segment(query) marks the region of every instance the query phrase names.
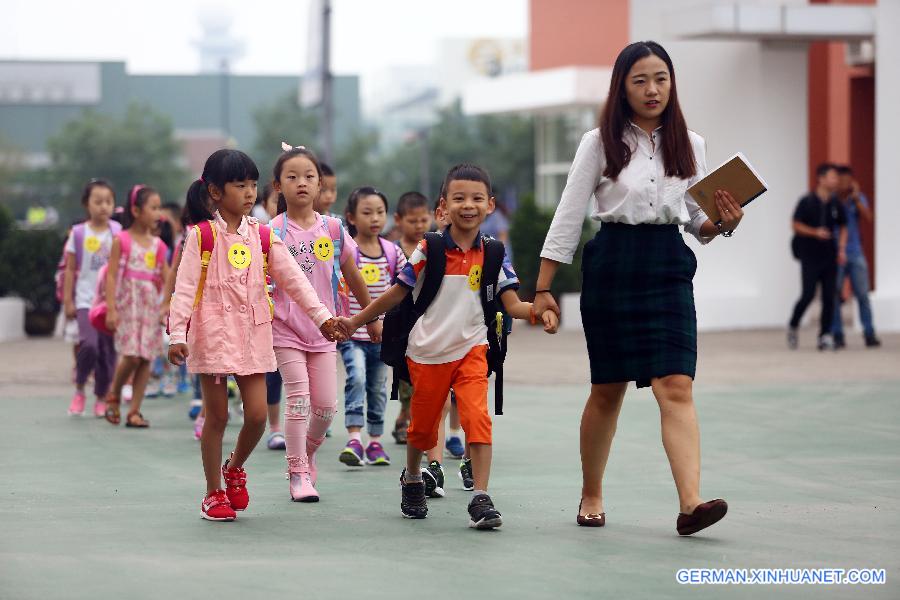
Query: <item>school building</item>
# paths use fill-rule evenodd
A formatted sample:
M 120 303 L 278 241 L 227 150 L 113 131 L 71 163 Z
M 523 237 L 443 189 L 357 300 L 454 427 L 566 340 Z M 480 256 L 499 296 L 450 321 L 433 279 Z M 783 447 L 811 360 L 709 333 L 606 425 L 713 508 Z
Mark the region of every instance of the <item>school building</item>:
M 900 112 L 895 108 L 900 89 L 900 0 L 817 1 L 785 0 L 530 0 L 529 72 L 475 82 L 466 88 L 462 105 L 468 114 L 524 113 L 536 116 L 536 187 L 539 203 L 552 208 L 558 203 L 571 161 L 583 133 L 596 126 L 598 111 L 606 97 L 613 63 L 619 51 L 630 42 L 655 39 L 665 47 L 674 61 L 680 101 L 690 127 L 706 138 L 708 167 L 712 169 L 740 150 L 768 182 L 769 191 L 747 207 L 745 219 L 734 236 L 701 248 L 691 236 L 685 237 L 698 255 L 699 268 L 694 282 L 699 328 L 707 330 L 743 328 L 785 327 L 800 290 L 799 265 L 790 256 L 791 218 L 797 199 L 812 186 L 814 167 L 824 160 L 850 164 L 875 209 L 875 226 L 865 227 L 862 234 L 872 273 L 875 322 L 879 331 L 900 331 L 900 237 L 891 231 L 900 218 L 900 195 L 894 178 L 900 161 Z M 564 307 L 564 325 L 578 327 L 577 304 L 569 300 Z
M 64 124 L 88 110 L 111 116 L 122 116 L 130 103 L 139 103 L 169 117 L 183 146 L 185 167 L 192 172 L 199 172 L 210 152 L 230 144 L 251 151 L 256 141 L 255 112 L 287 96 L 299 97 L 300 75 L 238 75 L 226 72 L 185 75 L 129 74 L 125 62 L 51 61 L 9 60 L 0 62 L 0 129 L 7 143 L 23 151 L 28 165 L 41 166 L 50 163 L 45 142 L 60 131 Z M 361 126 L 358 76 L 336 76 L 334 80 L 335 96 L 335 142 L 338 147 L 352 139 Z

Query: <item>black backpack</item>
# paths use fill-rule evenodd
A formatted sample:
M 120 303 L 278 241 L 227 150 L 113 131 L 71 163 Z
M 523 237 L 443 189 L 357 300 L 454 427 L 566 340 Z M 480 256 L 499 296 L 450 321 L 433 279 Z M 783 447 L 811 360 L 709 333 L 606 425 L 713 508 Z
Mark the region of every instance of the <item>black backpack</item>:
M 411 291 L 401 303 L 386 314 L 384 321 L 381 348 L 381 361 L 394 369 L 391 399 L 398 399 L 399 380 L 411 382 L 406 359 L 406 352 L 411 331 L 416 322 L 425 313 L 440 289 L 446 269 L 446 248 L 443 233 L 426 233 L 426 261 L 425 276 L 418 298 L 414 301 Z M 503 365 L 507 351 L 508 328 L 504 327 L 504 322 L 496 286 L 505 255 L 505 248 L 502 242 L 483 235 L 484 253 L 480 294 L 487 329 L 488 345 L 488 376 L 495 373 L 495 415 L 503 415 Z

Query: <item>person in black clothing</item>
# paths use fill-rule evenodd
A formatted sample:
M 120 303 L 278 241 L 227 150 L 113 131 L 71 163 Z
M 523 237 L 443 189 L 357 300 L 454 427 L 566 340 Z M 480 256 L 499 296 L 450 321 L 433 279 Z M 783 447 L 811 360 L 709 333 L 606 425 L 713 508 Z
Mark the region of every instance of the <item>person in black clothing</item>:
M 835 195 L 838 185 L 838 173 L 835 165 L 826 163 L 818 166 L 816 171 L 817 179 L 816 189 L 800 199 L 793 215 L 793 231 L 792 252 L 801 264 L 802 293 L 793 310 L 787 337 L 789 347 L 796 350 L 798 343 L 797 329 L 804 313 L 814 298 L 817 285 L 822 286 L 822 308 L 817 346 L 819 350 L 833 349 L 834 345 L 831 333 L 833 322 L 837 265 L 846 263 L 846 245 L 847 239 L 846 216 L 844 208 Z M 833 234 L 835 230 L 839 231 L 837 244 Z

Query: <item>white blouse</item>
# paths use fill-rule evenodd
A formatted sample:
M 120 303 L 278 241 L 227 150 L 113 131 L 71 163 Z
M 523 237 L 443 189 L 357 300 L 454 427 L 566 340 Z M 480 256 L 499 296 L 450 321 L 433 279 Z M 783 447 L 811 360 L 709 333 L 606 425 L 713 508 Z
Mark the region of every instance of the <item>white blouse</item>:
M 595 129 L 584 134 L 569 171 L 567 182 L 543 246 L 541 257 L 564 263 L 571 263 L 580 240 L 582 224 L 589 200 L 593 197 L 594 203 L 591 218 L 598 221 L 631 224 L 681 224 L 702 243 L 708 243 L 712 238 L 700 236 L 700 229 L 707 217 L 697 204 L 686 192 L 687 188 L 706 176 L 705 140 L 699 135 L 689 130 L 689 136 L 697 167 L 697 174 L 688 180 L 665 176 L 665 172 L 659 127 L 650 135 L 632 123 L 624 135 L 632 151 L 631 159 L 614 181 L 602 175 L 606 162 L 599 130 Z

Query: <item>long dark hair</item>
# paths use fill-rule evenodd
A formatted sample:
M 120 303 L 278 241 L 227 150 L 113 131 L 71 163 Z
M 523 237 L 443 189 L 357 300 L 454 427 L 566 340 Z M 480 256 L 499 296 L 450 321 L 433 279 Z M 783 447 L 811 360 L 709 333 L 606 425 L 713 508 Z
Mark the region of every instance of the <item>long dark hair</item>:
M 132 210 L 134 208 L 142 209 L 151 196 L 158 193 L 155 189 L 144 185 L 139 184 L 132 187 L 128 197 L 128 202 L 122 215 L 122 225 L 123 229 L 129 229 L 134 223 L 135 219 Z
M 243 152 L 231 149 L 220 149 L 209 156 L 199 179 L 193 182 L 189 188 L 186 196 L 185 213 L 190 224 L 196 224 L 204 220 L 213 219 L 213 211 L 208 187 L 212 184 L 224 192 L 225 183 L 259 179 L 259 172 L 257 167 L 250 157 Z
M 281 173 L 285 162 L 290 159 L 299 156 L 304 156 L 315 166 L 319 179 L 321 188 L 321 182 L 323 175 L 321 164 L 316 155 L 310 150 L 302 146 L 298 146 L 284 152 L 278 158 L 273 168 L 273 185 L 275 181 L 280 184 Z M 279 191 L 276 213 L 281 214 L 287 211 L 286 197 Z
M 350 221 L 350 216 L 355 216 L 358 205 L 361 198 L 372 195 L 377 196 L 383 201 L 385 208 L 385 212 L 389 213 L 389 205 L 386 195 L 371 186 L 363 186 L 355 189 L 351 192 L 348 198 L 345 211 L 346 221 L 345 225 L 349 234 L 354 238 L 357 236 L 357 229 Z
M 599 127 L 606 163 L 603 175 L 615 180 L 623 168 L 629 164 L 633 152 L 623 136 L 633 114 L 627 99 L 626 78 L 633 65 L 640 59 L 653 55 L 662 59 L 667 65 L 670 76 L 670 90 L 668 102 L 661 116 L 661 145 L 666 176 L 688 179 L 696 174 L 696 165 L 685 120 L 679 105 L 674 68 L 671 58 L 662 46 L 652 41 L 643 41 L 630 44 L 622 50 L 615 61 L 607 100 L 601 113 Z

